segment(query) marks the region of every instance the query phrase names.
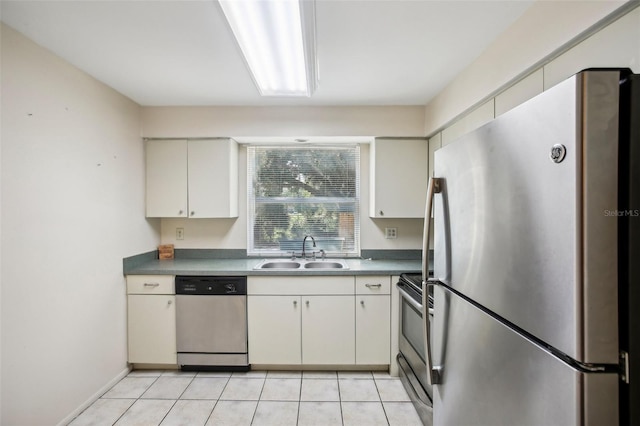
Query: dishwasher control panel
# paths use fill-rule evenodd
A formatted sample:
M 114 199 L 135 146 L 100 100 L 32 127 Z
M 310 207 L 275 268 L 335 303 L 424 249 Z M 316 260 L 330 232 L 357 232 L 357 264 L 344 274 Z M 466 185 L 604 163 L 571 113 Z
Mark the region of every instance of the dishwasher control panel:
M 189 295 L 247 295 L 247 276 L 176 276 L 175 281 L 175 290 L 176 294 Z

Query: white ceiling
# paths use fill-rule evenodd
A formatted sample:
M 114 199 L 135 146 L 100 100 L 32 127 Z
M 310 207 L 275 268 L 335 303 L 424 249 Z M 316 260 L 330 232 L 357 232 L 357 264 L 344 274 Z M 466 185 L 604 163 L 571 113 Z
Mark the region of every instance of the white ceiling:
M 106 1 L 84 0 L 2 1 L 0 13 L 3 22 L 141 105 L 155 106 L 168 105 L 424 105 L 473 60 L 502 32 L 528 8 L 534 0 L 487 1 L 483 0 L 316 0 L 317 45 L 320 77 L 319 87 L 311 98 L 260 98 L 217 2 L 213 0 L 148 0 Z

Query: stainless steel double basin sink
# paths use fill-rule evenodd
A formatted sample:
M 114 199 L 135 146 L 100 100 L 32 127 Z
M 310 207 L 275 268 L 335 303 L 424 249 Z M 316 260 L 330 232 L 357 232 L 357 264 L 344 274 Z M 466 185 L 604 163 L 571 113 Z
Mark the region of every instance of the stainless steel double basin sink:
M 284 271 L 325 269 L 329 269 L 333 270 L 338 269 L 342 270 L 349 269 L 349 267 L 345 261 L 341 259 L 310 260 L 298 259 L 292 260 L 290 259 L 264 259 L 253 268 L 255 270 L 263 270 Z

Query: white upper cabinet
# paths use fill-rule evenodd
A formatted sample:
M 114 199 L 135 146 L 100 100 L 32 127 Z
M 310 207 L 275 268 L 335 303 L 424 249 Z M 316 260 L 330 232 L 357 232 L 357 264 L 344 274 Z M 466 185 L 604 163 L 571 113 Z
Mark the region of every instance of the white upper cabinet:
M 426 139 L 408 139 L 376 138 L 372 143 L 370 149 L 370 218 L 424 218 L 428 172 L 428 145 Z
M 238 217 L 238 150 L 237 143 L 230 139 L 217 139 L 215 140 L 190 140 L 188 144 L 188 183 L 189 205 L 189 217 L 197 218 Z
M 201 140 L 148 140 L 146 146 L 146 173 L 147 177 L 146 188 L 146 217 L 155 217 L 226 218 L 238 216 L 238 150 L 237 143 L 230 139 L 203 139 Z
M 188 202 L 187 191 L 188 178 L 187 173 L 187 140 L 164 140 L 160 141 L 146 141 L 146 217 L 187 217 Z
M 434 136 L 428 140 L 428 151 L 429 177 L 435 177 L 434 173 L 435 167 L 435 152 L 442 147 L 442 135 L 443 134 L 439 133 Z

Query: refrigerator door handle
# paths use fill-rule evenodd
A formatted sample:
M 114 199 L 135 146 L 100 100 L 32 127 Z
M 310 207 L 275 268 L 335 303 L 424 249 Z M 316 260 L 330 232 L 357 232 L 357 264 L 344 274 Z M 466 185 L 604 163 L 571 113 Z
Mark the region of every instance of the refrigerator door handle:
M 430 234 L 431 230 L 430 225 L 430 219 L 432 215 L 433 205 L 433 198 L 436 193 L 440 193 L 442 189 L 442 178 L 429 178 L 427 192 L 425 215 L 424 222 L 423 239 L 422 262 L 422 281 L 425 282 L 428 278 L 428 258 Z
M 426 208 L 424 222 L 423 244 L 422 263 L 422 305 L 428 307 L 428 293 L 429 287 L 434 283 L 428 283 L 428 254 L 430 235 L 430 220 L 433 207 L 433 198 L 436 193 L 440 193 L 442 188 L 441 184 L 442 178 L 429 178 L 427 194 Z M 428 310 L 423 315 L 423 335 L 425 343 L 425 359 L 428 381 L 430 385 L 441 384 L 441 368 L 433 366 L 431 350 L 430 316 Z

